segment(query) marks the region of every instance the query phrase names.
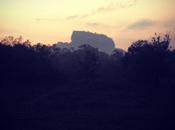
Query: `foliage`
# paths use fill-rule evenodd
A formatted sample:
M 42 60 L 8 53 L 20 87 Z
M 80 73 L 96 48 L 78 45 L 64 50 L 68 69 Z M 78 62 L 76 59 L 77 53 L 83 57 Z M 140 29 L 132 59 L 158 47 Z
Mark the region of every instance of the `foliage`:
M 169 49 L 170 38 L 167 34 L 165 37 L 156 36 L 150 41 L 140 40 L 134 43 L 129 47 L 127 52 L 117 49 L 110 55 L 99 51 L 95 48 L 88 45 L 83 45 L 77 50 L 72 50 L 57 48 L 40 44 L 35 45 L 31 45 L 29 41 L 23 42 L 21 37 L 16 39 L 12 37 L 7 37 L 1 40 L 0 45 L 0 78 L 1 112 L 0 117 L 5 118 L 1 121 L 6 129 L 24 129 L 26 130 L 41 129 L 114 129 L 117 127 L 120 129 L 128 129 L 157 130 L 163 126 L 158 120 L 165 120 L 169 117 L 170 121 L 174 116 L 174 105 L 175 67 L 175 51 Z M 117 126 L 115 125 L 122 122 L 126 122 Z M 128 126 L 131 122 L 134 126 Z M 169 129 L 171 129 L 171 124 L 169 124 Z M 151 123 L 156 120 L 155 124 Z

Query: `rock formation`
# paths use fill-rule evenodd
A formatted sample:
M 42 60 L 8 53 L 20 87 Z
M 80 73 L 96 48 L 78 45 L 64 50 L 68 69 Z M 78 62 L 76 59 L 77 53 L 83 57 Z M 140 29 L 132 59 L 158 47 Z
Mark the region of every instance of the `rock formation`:
M 80 46 L 86 44 L 99 49 L 99 51 L 105 52 L 109 54 L 112 53 L 112 52 L 115 48 L 115 44 L 113 40 L 105 35 L 101 34 L 94 33 L 82 31 L 74 31 L 72 34 L 71 39 L 71 43 L 67 44 L 69 45 L 63 44 L 59 44 L 59 42 L 57 46 L 63 48 L 61 47 L 69 48 L 73 47 L 74 49 L 78 49 L 79 47 Z

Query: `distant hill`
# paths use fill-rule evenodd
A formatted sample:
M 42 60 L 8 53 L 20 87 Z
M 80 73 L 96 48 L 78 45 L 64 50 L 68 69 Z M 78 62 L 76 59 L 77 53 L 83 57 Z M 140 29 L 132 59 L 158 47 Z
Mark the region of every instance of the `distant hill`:
M 73 47 L 74 49 L 78 49 L 79 46 L 86 44 L 91 46 L 95 48 L 98 48 L 99 50 L 100 51 L 108 53 L 112 53 L 112 52 L 115 48 L 115 44 L 113 40 L 107 36 L 106 35 L 94 33 L 82 31 L 74 31 L 72 34 L 71 38 L 71 42 L 69 43 L 58 42 L 56 46 L 62 48 L 71 48 Z

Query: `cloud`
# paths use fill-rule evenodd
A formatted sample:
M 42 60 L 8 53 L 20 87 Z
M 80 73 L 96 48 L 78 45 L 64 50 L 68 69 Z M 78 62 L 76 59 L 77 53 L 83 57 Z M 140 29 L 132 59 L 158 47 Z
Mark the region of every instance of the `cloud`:
M 145 20 L 140 20 L 134 23 L 129 25 L 125 30 L 135 30 L 146 29 L 152 27 L 157 27 L 162 29 L 166 29 L 171 31 L 171 30 L 175 29 L 175 21 L 174 19 L 159 21 L 155 21 L 148 19 L 143 19 Z
M 173 19 L 174 20 L 170 20 L 162 23 L 163 26 L 166 27 L 171 28 L 175 28 L 175 20 Z
M 136 5 L 138 1 L 139 0 L 124 0 L 120 2 L 110 3 L 110 4 L 106 6 L 100 7 L 96 10 L 93 12 L 96 13 L 111 12 L 112 11 L 125 8 L 129 8 Z
M 53 21 L 60 21 L 71 20 L 80 19 L 84 18 L 89 17 L 89 14 L 85 14 L 83 15 L 71 15 L 64 18 L 38 18 L 34 19 L 38 22 L 45 21 L 55 22 Z
M 137 22 L 136 22 L 128 26 L 127 29 L 133 30 L 138 29 L 145 29 L 153 26 L 156 25 L 156 22 L 151 20 L 142 20 Z
M 69 16 L 64 19 L 69 20 L 75 19 L 81 17 L 78 15 L 71 15 L 73 16 Z
M 90 27 L 96 27 L 109 28 L 115 28 L 112 26 L 100 23 L 94 22 L 90 22 L 85 24 Z
M 124 0 L 120 2 L 115 2 L 107 4 L 109 5 L 103 6 L 102 6 L 88 13 L 84 14 L 75 15 L 69 16 L 64 19 L 68 20 L 72 20 L 77 19 L 87 18 L 87 17 L 101 13 L 110 12 L 120 9 L 127 8 L 129 8 L 136 5 L 138 1 L 139 0 Z
M 80 19 L 84 18 L 89 17 L 90 14 L 83 14 L 81 15 L 74 15 L 66 17 L 65 20 L 69 20 Z
M 65 20 L 69 20 L 82 19 L 87 18 L 94 15 L 101 13 L 105 13 L 114 11 L 120 9 L 129 8 L 136 5 L 138 1 L 139 0 L 123 0 L 119 2 L 113 2 L 108 4 L 104 6 L 98 7 L 98 8 L 91 11 L 87 13 L 83 14 L 79 14 L 71 15 L 61 19 L 43 18 L 37 18 L 36 21 L 56 21 Z
M 85 25 L 93 27 L 100 26 L 102 25 L 98 23 L 88 23 Z
M 63 19 L 55 18 L 37 18 L 35 19 L 37 22 L 44 21 L 59 21 Z

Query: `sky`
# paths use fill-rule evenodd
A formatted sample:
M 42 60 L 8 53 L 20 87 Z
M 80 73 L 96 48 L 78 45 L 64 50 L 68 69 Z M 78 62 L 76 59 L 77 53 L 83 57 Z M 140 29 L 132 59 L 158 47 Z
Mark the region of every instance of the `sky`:
M 0 0 L 0 38 L 11 35 L 16 37 L 20 35 L 34 43 L 38 43 L 39 42 L 47 44 L 51 44 L 55 43 L 59 41 L 70 42 L 71 38 L 72 31 L 76 30 L 96 32 L 96 33 L 105 34 L 113 39 L 116 43 L 116 47 L 126 49 L 130 46 L 132 42 L 141 39 L 148 39 L 155 35 L 153 33 L 170 33 L 174 38 L 175 22 L 175 0 Z

